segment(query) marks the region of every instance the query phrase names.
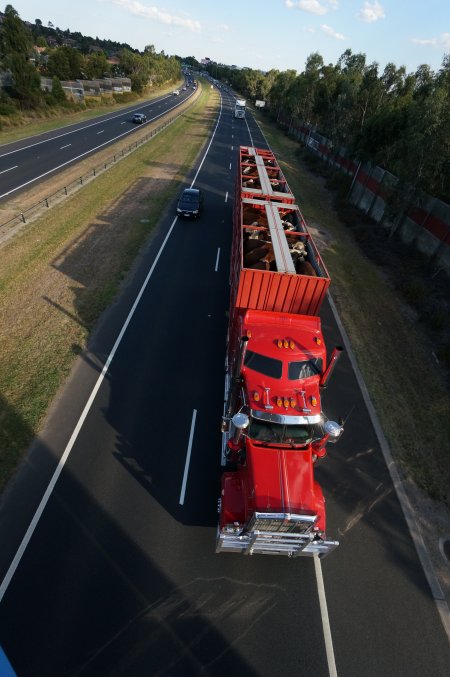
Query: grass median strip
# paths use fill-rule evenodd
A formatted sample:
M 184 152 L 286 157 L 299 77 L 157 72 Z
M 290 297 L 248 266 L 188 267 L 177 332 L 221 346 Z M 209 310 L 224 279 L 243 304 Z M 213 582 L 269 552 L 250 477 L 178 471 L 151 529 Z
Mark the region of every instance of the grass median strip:
M 140 249 L 149 238 L 168 203 L 174 198 L 180 184 L 199 153 L 216 116 L 218 98 L 215 90 L 206 89 L 192 108 L 164 131 L 61 205 L 30 225 L 1 249 L 0 314 L 2 318 L 0 350 L 0 488 L 4 487 L 19 463 L 25 449 L 37 431 L 57 390 L 69 373 L 75 356 L 83 349 L 90 331 L 102 312 L 117 294 Z

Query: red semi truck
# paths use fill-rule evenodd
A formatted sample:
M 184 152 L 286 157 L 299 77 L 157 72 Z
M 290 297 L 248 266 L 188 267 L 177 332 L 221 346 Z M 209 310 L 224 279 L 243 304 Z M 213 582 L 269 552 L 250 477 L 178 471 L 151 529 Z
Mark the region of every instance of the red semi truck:
M 216 552 L 256 553 L 324 557 L 339 544 L 326 538 L 326 519 L 323 493 L 314 476 L 315 461 L 326 454 L 325 448 L 328 441 L 337 441 L 343 431 L 342 425 L 326 419 L 322 409 L 321 392 L 326 385 L 342 349 L 336 346 L 328 361 L 318 313 L 331 281 L 303 217 L 271 151 L 241 146 L 235 199 L 230 284 L 231 290 L 226 373 L 225 404 L 222 425 L 223 438 L 222 463 L 226 468 L 222 476 Z M 247 185 L 250 176 L 255 178 L 254 184 Z

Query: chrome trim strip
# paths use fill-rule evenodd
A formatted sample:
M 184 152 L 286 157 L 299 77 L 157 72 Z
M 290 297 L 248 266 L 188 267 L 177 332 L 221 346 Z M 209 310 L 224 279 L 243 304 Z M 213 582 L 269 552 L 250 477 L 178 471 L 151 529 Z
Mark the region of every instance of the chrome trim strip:
M 270 413 L 263 411 L 250 409 L 250 414 L 253 418 L 272 423 L 275 423 L 285 425 L 304 425 L 306 424 L 311 425 L 319 423 L 323 423 L 323 418 L 322 414 L 318 414 L 311 416 L 292 416 Z

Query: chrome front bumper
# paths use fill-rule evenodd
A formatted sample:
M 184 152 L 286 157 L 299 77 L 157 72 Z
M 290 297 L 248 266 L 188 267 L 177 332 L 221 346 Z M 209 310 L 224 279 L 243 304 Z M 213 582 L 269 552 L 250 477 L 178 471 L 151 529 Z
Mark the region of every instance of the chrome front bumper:
M 315 557 L 324 558 L 339 545 L 339 541 L 312 540 L 308 534 L 302 534 L 259 531 L 245 532 L 241 534 L 225 533 L 218 528 L 216 546 L 216 553 L 225 552 L 236 552 L 247 555 L 258 554 L 285 555 L 291 557 Z

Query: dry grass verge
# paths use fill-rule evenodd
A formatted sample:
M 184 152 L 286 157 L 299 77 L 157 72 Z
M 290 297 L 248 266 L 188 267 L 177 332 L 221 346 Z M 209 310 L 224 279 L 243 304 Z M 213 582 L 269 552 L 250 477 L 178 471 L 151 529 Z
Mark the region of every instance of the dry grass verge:
M 30 225 L 1 248 L 2 265 L 0 276 L 0 314 L 2 318 L 0 349 L 0 487 L 4 487 L 18 463 L 24 450 L 38 429 L 48 406 L 70 369 L 75 355 L 81 350 L 94 323 L 116 294 L 123 278 L 163 212 L 200 150 L 215 116 L 218 100 L 214 90 L 202 92 L 195 106 L 162 133 L 64 203 L 62 209 L 52 209 L 42 218 Z

